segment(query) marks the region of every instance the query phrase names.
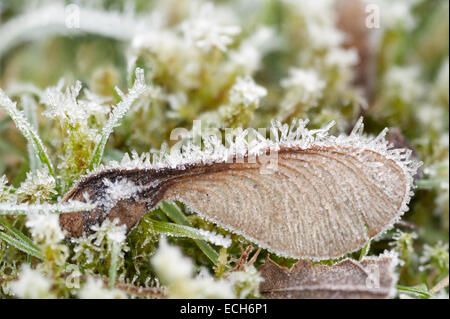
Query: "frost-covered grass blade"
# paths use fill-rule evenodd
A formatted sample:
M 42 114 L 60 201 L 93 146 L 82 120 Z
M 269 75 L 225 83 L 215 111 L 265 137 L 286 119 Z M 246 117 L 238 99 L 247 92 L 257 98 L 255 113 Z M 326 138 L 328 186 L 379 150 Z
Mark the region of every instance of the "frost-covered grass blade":
M 53 165 L 47 153 L 47 151 L 38 134 L 36 131 L 26 119 L 23 113 L 17 109 L 16 103 L 11 101 L 0 88 L 0 106 L 6 109 L 7 112 L 23 135 L 27 139 L 28 143 L 32 146 L 35 152 L 38 156 L 41 162 L 45 164 L 48 168 L 50 174 L 55 177 Z
M 126 95 L 118 88 L 116 86 L 116 91 L 122 100 L 116 106 L 113 110 L 105 126 L 103 127 L 101 135 L 98 141 L 95 146 L 94 151 L 90 160 L 89 168 L 92 169 L 99 165 L 103 156 L 105 146 L 110 135 L 113 131 L 114 127 L 118 126 L 119 122 L 129 109 L 134 101 L 141 95 L 146 91 L 147 87 L 145 84 L 144 72 L 143 69 L 137 68 L 135 74 L 135 81 L 133 86 Z
M 39 250 L 35 243 L 31 239 L 16 228 L 11 224 L 4 218 L 0 216 L 0 223 L 8 232 L 19 240 L 20 240 L 26 243 L 33 248 L 38 251 Z
M 4 241 L 10 245 L 30 255 L 38 258 L 42 260 L 44 259 L 43 255 L 40 252 L 38 247 L 33 243 L 31 239 L 26 236 L 7 222 L 7 221 L 0 217 L 0 224 L 5 227 L 5 229 L 12 235 L 8 235 L 7 233 L 0 231 L 0 240 Z
M 177 206 L 173 203 L 170 203 L 166 201 L 162 201 L 159 206 L 164 213 L 172 220 L 180 225 L 191 226 L 190 222 Z M 209 245 L 206 241 L 202 240 L 194 239 L 194 241 L 203 253 L 212 261 L 215 266 L 219 265 L 219 255 L 215 249 Z
M 18 204 L 4 203 L 0 203 L 0 215 L 26 215 L 33 212 L 38 212 L 59 213 L 61 214 L 82 211 L 86 211 L 95 208 L 95 205 L 91 203 L 86 203 L 74 201 L 71 201 L 66 203 L 50 204 L 46 203 L 42 204 Z
M 168 223 L 154 220 L 147 218 L 147 221 L 153 225 L 155 231 L 165 234 L 169 236 L 181 237 L 185 237 L 193 239 L 207 241 L 213 244 L 224 247 L 229 247 L 232 241 L 222 236 L 211 232 L 196 228 L 172 223 Z

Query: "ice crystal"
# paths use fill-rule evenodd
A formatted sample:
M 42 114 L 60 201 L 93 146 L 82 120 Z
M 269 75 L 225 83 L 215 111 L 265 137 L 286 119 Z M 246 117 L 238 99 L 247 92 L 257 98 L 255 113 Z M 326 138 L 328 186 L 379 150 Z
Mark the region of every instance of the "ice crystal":
M 420 75 L 420 69 L 414 65 L 410 67 L 394 67 L 390 69 L 386 75 L 385 84 L 389 94 L 392 96 L 398 96 L 402 100 L 411 103 L 416 100 L 419 99 L 424 92 L 423 84 L 419 81 Z
M 89 125 L 87 121 L 92 116 L 98 117 L 106 115 L 109 109 L 105 104 L 108 100 L 107 98 L 101 97 L 93 93 L 87 89 L 83 90 L 85 96 L 84 100 L 79 98 L 82 87 L 81 81 L 76 81 L 74 85 L 67 87 L 63 92 L 64 82 L 62 78 L 56 86 L 46 88 L 42 94 L 40 102 L 48 107 L 43 113 L 44 116 L 58 121 L 61 123 L 61 127 L 64 127 L 64 123 L 66 123 L 73 127 L 80 125 L 86 129 Z
M 226 25 L 222 24 L 215 13 L 214 7 L 212 3 L 206 3 L 200 7 L 199 12 L 182 24 L 181 28 L 185 35 L 188 41 L 192 42 L 196 46 L 206 51 L 208 51 L 215 47 L 222 51 L 226 51 L 228 45 L 230 45 L 233 41 L 233 36 L 234 36 L 240 33 L 240 27 L 231 25 Z
M 334 144 L 342 146 L 355 147 L 361 150 L 371 150 L 393 160 L 405 170 L 405 175 L 409 177 L 408 190 L 412 185 L 412 177 L 417 169 L 422 164 L 410 158 L 411 151 L 400 149 L 395 149 L 385 138 L 388 129 L 383 130 L 377 137 L 364 135 L 362 118 L 360 118 L 350 135 L 328 136 L 328 131 L 336 123 L 332 122 L 323 128 L 310 130 L 306 126 L 310 120 L 293 120 L 290 126 L 274 120 L 269 130 L 271 137 L 267 138 L 252 128 L 238 131 L 234 138 L 228 135 L 225 145 L 220 141 L 210 136 L 202 140 L 203 147 L 192 141 L 172 151 L 168 151 L 163 148 L 157 153 L 144 153 L 140 155 L 134 152 L 130 155 L 125 154 L 121 162 L 111 161 L 105 166 L 100 166 L 95 170 L 91 174 L 107 169 L 117 168 L 130 170 L 135 169 L 161 169 L 167 167 L 183 167 L 189 164 L 201 163 L 206 164 L 225 162 L 231 157 L 237 157 L 247 155 L 257 155 L 270 148 L 278 149 L 283 146 L 288 147 L 299 147 L 307 149 L 315 145 L 325 147 Z M 255 136 L 248 140 L 249 135 Z M 81 179 L 86 179 L 88 175 Z
M 292 109 L 299 103 L 307 107 L 312 107 L 317 105 L 318 101 L 322 96 L 326 84 L 314 70 L 306 70 L 295 68 L 291 68 L 289 71 L 289 77 L 282 80 L 280 85 L 288 91 L 282 102 L 282 107 L 285 113 L 292 112 Z
M 24 298 L 34 299 L 41 298 L 50 298 L 54 297 L 50 291 L 52 283 L 51 280 L 43 276 L 39 271 L 31 269 L 29 265 L 24 265 L 19 275 L 19 279 L 11 284 L 11 288 L 13 292 L 17 297 Z
M 74 126 L 78 124 L 83 124 L 88 120 L 89 115 L 86 108 L 77 101 L 77 98 L 80 93 L 82 87 L 81 82 L 77 81 L 74 85 L 67 88 L 65 92 L 61 92 L 64 84 L 64 80 L 60 80 L 56 86 L 47 88 L 41 97 L 41 103 L 47 105 L 48 109 L 42 114 L 48 117 L 59 121 L 62 123 L 67 122 Z
M 39 170 L 34 173 L 32 172 L 27 172 L 26 178 L 24 182 L 22 182 L 16 193 L 19 200 L 28 202 L 33 203 L 35 202 L 40 203 L 47 201 L 53 196 L 58 193 L 55 191 L 56 183 L 54 177 L 48 174 L 48 170 Z
M 59 242 L 64 238 L 64 234 L 60 227 L 59 222 L 59 216 L 55 214 L 34 212 L 27 215 L 26 226 L 30 228 L 31 233 L 34 239 L 39 242 L 43 242 L 47 244 L 55 244 Z
M 106 220 L 102 223 L 91 226 L 92 233 L 88 235 L 86 234 L 78 238 L 72 238 L 71 242 L 75 245 L 73 250 L 75 254 L 71 259 L 86 266 L 99 265 L 104 265 L 110 257 L 113 249 L 117 248 L 118 254 L 118 262 L 117 260 L 118 269 L 123 266 L 124 259 L 124 255 L 129 249 L 125 240 L 126 238 L 126 229 L 125 225 L 118 225 L 119 219 L 112 220 Z
M 242 104 L 246 106 L 253 104 L 259 105 L 259 100 L 267 94 L 267 90 L 263 87 L 256 84 L 252 78 L 248 76 L 244 78 L 238 78 L 235 83 L 230 92 L 230 100 L 232 104 Z
M 345 37 L 343 32 L 339 30 L 332 26 L 326 26 L 315 24 L 311 24 L 308 28 L 309 42 L 314 48 L 319 49 L 325 49 L 331 47 L 336 47 L 342 44 Z
M 194 269 L 191 260 L 183 255 L 180 249 L 174 246 L 168 244 L 166 240 L 162 238 L 159 243 L 159 248 L 151 260 L 152 264 L 158 272 L 159 276 L 165 282 L 171 283 L 182 279 L 189 278 L 192 276 Z
M 4 214 L 6 215 L 10 214 L 13 215 L 17 214 L 24 215 L 36 212 L 61 213 L 66 213 L 84 211 L 93 209 L 97 206 L 89 202 L 88 203 L 76 201 L 67 201 L 69 202 L 52 204 L 48 203 L 36 204 L 30 204 L 24 203 L 20 204 L 6 203 L 0 203 L 0 215 Z
M 133 182 L 123 178 L 124 179 L 119 179 L 113 182 L 105 178 L 103 182 L 106 187 L 105 195 L 100 199 L 96 201 L 101 205 L 109 209 L 115 206 L 117 202 L 123 199 L 127 199 L 132 197 L 136 195 L 141 188 Z
M 426 244 L 425 243 L 423 253 L 419 260 L 425 269 L 429 268 L 433 265 L 436 265 L 441 271 L 448 273 L 449 267 L 449 247 L 448 243 L 444 243 L 440 241 L 433 246 Z
M 231 272 L 225 277 L 232 282 L 235 288 L 237 297 L 241 299 L 251 296 L 254 297 L 259 297 L 259 288 L 264 279 L 253 265 L 245 265 L 243 270 Z
M 12 187 L 7 185 L 8 183 L 8 181 L 5 175 L 4 175 L 0 177 L 0 203 L 3 202 L 14 202 L 16 198 L 15 199 L 15 195 L 12 192 Z
M 275 41 L 275 31 L 267 27 L 261 27 L 251 36 L 242 41 L 238 49 L 230 51 L 230 58 L 240 69 L 244 70 L 246 75 L 252 74 L 256 71 L 261 67 L 262 58 L 265 53 L 273 48 Z
M 95 237 L 96 237 L 95 243 L 99 246 L 101 242 L 105 239 L 111 242 L 115 242 L 120 244 L 124 244 L 125 238 L 125 233 L 126 229 L 125 225 L 118 225 L 119 220 L 115 219 L 117 220 L 111 221 L 107 220 L 100 225 L 94 225 L 90 228 L 96 233 Z
M 104 284 L 103 280 L 94 278 L 89 276 L 87 280 L 83 286 L 78 292 L 78 297 L 81 299 L 126 299 L 127 297 L 125 293 L 117 289 L 108 289 Z
M 201 229 L 192 228 L 188 230 L 193 233 L 192 234 L 192 235 L 207 241 L 217 246 L 225 247 L 226 248 L 230 247 L 232 242 L 230 238 L 222 236 L 222 235 L 212 232 Z M 170 232 L 165 233 L 163 232 L 159 232 L 166 235 L 167 236 L 176 237 L 180 237 L 184 236 L 184 235 L 172 233 Z
M 231 283 L 222 279 L 216 280 L 206 271 L 201 271 L 199 275 L 194 278 L 194 267 L 191 260 L 183 255 L 180 249 L 174 246 L 169 245 L 166 240 L 162 237 L 157 251 L 151 259 L 151 263 L 160 277 L 168 288 L 168 294 L 169 298 L 234 298 L 233 288 Z

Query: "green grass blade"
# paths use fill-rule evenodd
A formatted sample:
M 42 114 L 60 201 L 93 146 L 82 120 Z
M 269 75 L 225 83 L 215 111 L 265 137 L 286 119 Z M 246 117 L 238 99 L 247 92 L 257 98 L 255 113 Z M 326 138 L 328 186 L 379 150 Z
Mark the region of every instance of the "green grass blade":
M 48 168 L 50 174 L 55 177 L 53 165 L 47 153 L 46 149 L 41 140 L 38 134 L 28 121 L 26 119 L 23 113 L 17 109 L 16 103 L 11 101 L 0 88 L 0 107 L 4 108 L 28 142 L 33 148 L 35 152 L 38 156 L 41 162 L 46 164 Z
M 415 183 L 419 190 L 420 189 L 429 189 L 438 188 L 446 181 L 443 179 L 422 179 L 424 180 L 419 180 L 415 181 Z
M 423 298 L 427 299 L 431 297 L 431 294 L 428 292 L 418 288 L 410 287 L 409 287 L 398 285 L 396 290 L 405 291 L 416 294 L 422 297 Z
M 117 265 L 120 245 L 116 242 L 114 240 L 112 244 L 111 255 L 109 273 L 108 288 L 111 289 L 113 288 L 116 280 L 117 272 Z
M 92 210 L 97 206 L 94 204 L 74 201 L 70 201 L 65 203 L 50 204 L 46 203 L 42 204 L 25 204 L 27 203 L 20 204 L 0 203 L 0 215 L 26 215 L 29 213 L 37 211 L 52 213 L 58 213 L 58 214 L 75 212 Z
M 30 255 L 40 259 L 43 260 L 44 258 L 40 252 L 33 247 L 29 245 L 25 242 L 11 236 L 5 233 L 1 232 L 0 233 L 0 240 L 4 241 L 10 245 Z
M 201 240 L 194 240 L 196 244 L 200 249 L 211 261 L 215 266 L 219 266 L 220 265 L 219 260 L 219 253 L 206 242 L 207 241 Z
M 172 220 L 178 224 L 187 226 L 191 226 L 190 222 L 175 203 L 165 202 L 167 201 L 162 201 L 159 205 L 160 209 Z
M 176 236 L 187 237 L 193 239 L 208 241 L 216 245 L 227 247 L 231 244 L 231 241 L 226 239 L 222 236 L 203 230 L 188 226 L 154 220 L 147 218 L 146 220 L 152 224 L 155 231 L 169 235 Z
M 370 239 L 364 246 L 361 250 L 359 258 L 359 261 L 361 261 L 368 253 L 370 249 L 371 243 Z
M 36 250 L 39 251 L 39 249 L 31 239 L 27 236 L 17 229 L 4 218 L 0 216 L 0 224 L 12 235 L 18 239 L 24 242 L 25 242 Z
M 178 224 L 188 226 L 192 226 L 190 222 L 177 206 L 173 203 L 165 202 L 167 201 L 162 201 L 159 206 L 162 211 L 172 220 Z M 203 240 L 194 239 L 194 241 L 200 249 L 211 261 L 214 265 L 218 266 L 219 264 L 218 257 L 219 259 L 219 253 L 205 241 Z

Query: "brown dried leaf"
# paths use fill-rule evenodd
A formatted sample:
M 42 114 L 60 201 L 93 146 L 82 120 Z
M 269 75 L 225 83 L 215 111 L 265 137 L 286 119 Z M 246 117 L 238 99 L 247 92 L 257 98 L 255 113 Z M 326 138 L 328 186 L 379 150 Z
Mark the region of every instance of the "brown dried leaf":
M 396 277 L 394 270 L 397 263 L 397 256 L 390 254 L 384 254 L 378 257 L 366 257 L 360 262 L 350 259 L 346 259 L 332 266 L 319 264 L 313 265 L 310 261 L 300 260 L 289 269 L 280 266 L 269 259 L 259 269 L 264 280 L 260 286 L 260 292 L 265 298 L 276 299 L 280 298 L 299 299 L 358 299 L 365 298 L 377 299 L 392 297 L 395 292 Z
M 130 229 L 135 225 L 144 214 L 162 200 L 179 200 L 203 217 L 247 238 L 260 246 L 282 256 L 320 260 L 340 257 L 363 246 L 369 239 L 392 227 L 407 208 L 412 180 L 417 165 L 409 160 L 409 154 L 387 149 L 385 137 L 370 138 L 360 135 L 360 124 L 350 136 L 313 138 L 311 132 L 298 130 L 300 138 L 288 138 L 277 144 L 277 168 L 267 174 L 266 163 L 270 150 L 266 148 L 256 156 L 256 162 L 248 162 L 249 157 L 244 155 L 245 162 L 237 163 L 236 158 L 229 162 L 216 160 L 192 162 L 188 160 L 177 165 L 122 167 L 102 170 L 83 179 L 66 195 L 65 199 L 83 200 L 87 196 L 99 205 L 93 211 L 65 214 L 60 217 L 61 224 L 70 236 L 80 236 L 84 232 L 90 232 L 91 225 L 101 222 L 106 218 L 117 218 Z

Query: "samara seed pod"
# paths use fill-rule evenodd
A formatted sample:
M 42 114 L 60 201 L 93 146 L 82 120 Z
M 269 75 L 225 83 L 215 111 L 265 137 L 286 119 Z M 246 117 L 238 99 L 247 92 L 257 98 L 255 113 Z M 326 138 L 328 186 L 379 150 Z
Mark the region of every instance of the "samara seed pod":
M 66 196 L 64 200 L 91 200 L 98 206 L 92 211 L 62 214 L 59 220 L 68 237 L 80 236 L 91 231 L 91 226 L 108 218 L 112 220 L 116 218 L 130 230 L 144 214 L 153 208 L 162 200 L 175 200 L 185 203 L 192 211 L 230 231 L 238 234 L 278 255 L 289 257 L 318 260 L 336 258 L 361 248 L 368 240 L 391 228 L 406 210 L 412 193 L 413 176 L 420 164 L 410 158 L 411 152 L 405 149 L 394 149 L 385 139 L 386 130 L 376 137 L 365 136 L 362 132 L 363 126 L 361 118 L 350 135 L 328 136 L 328 127 L 317 130 L 306 130 L 306 121 L 294 121 L 290 127 L 273 121 L 271 130 L 272 140 L 259 136 L 250 142 L 244 138 L 250 134 L 249 130 L 242 131 L 228 147 L 213 139 L 206 139 L 201 147 L 192 143 L 187 145 L 179 151 L 161 155 L 151 164 L 149 155 L 135 156 L 96 171 L 81 179 Z

